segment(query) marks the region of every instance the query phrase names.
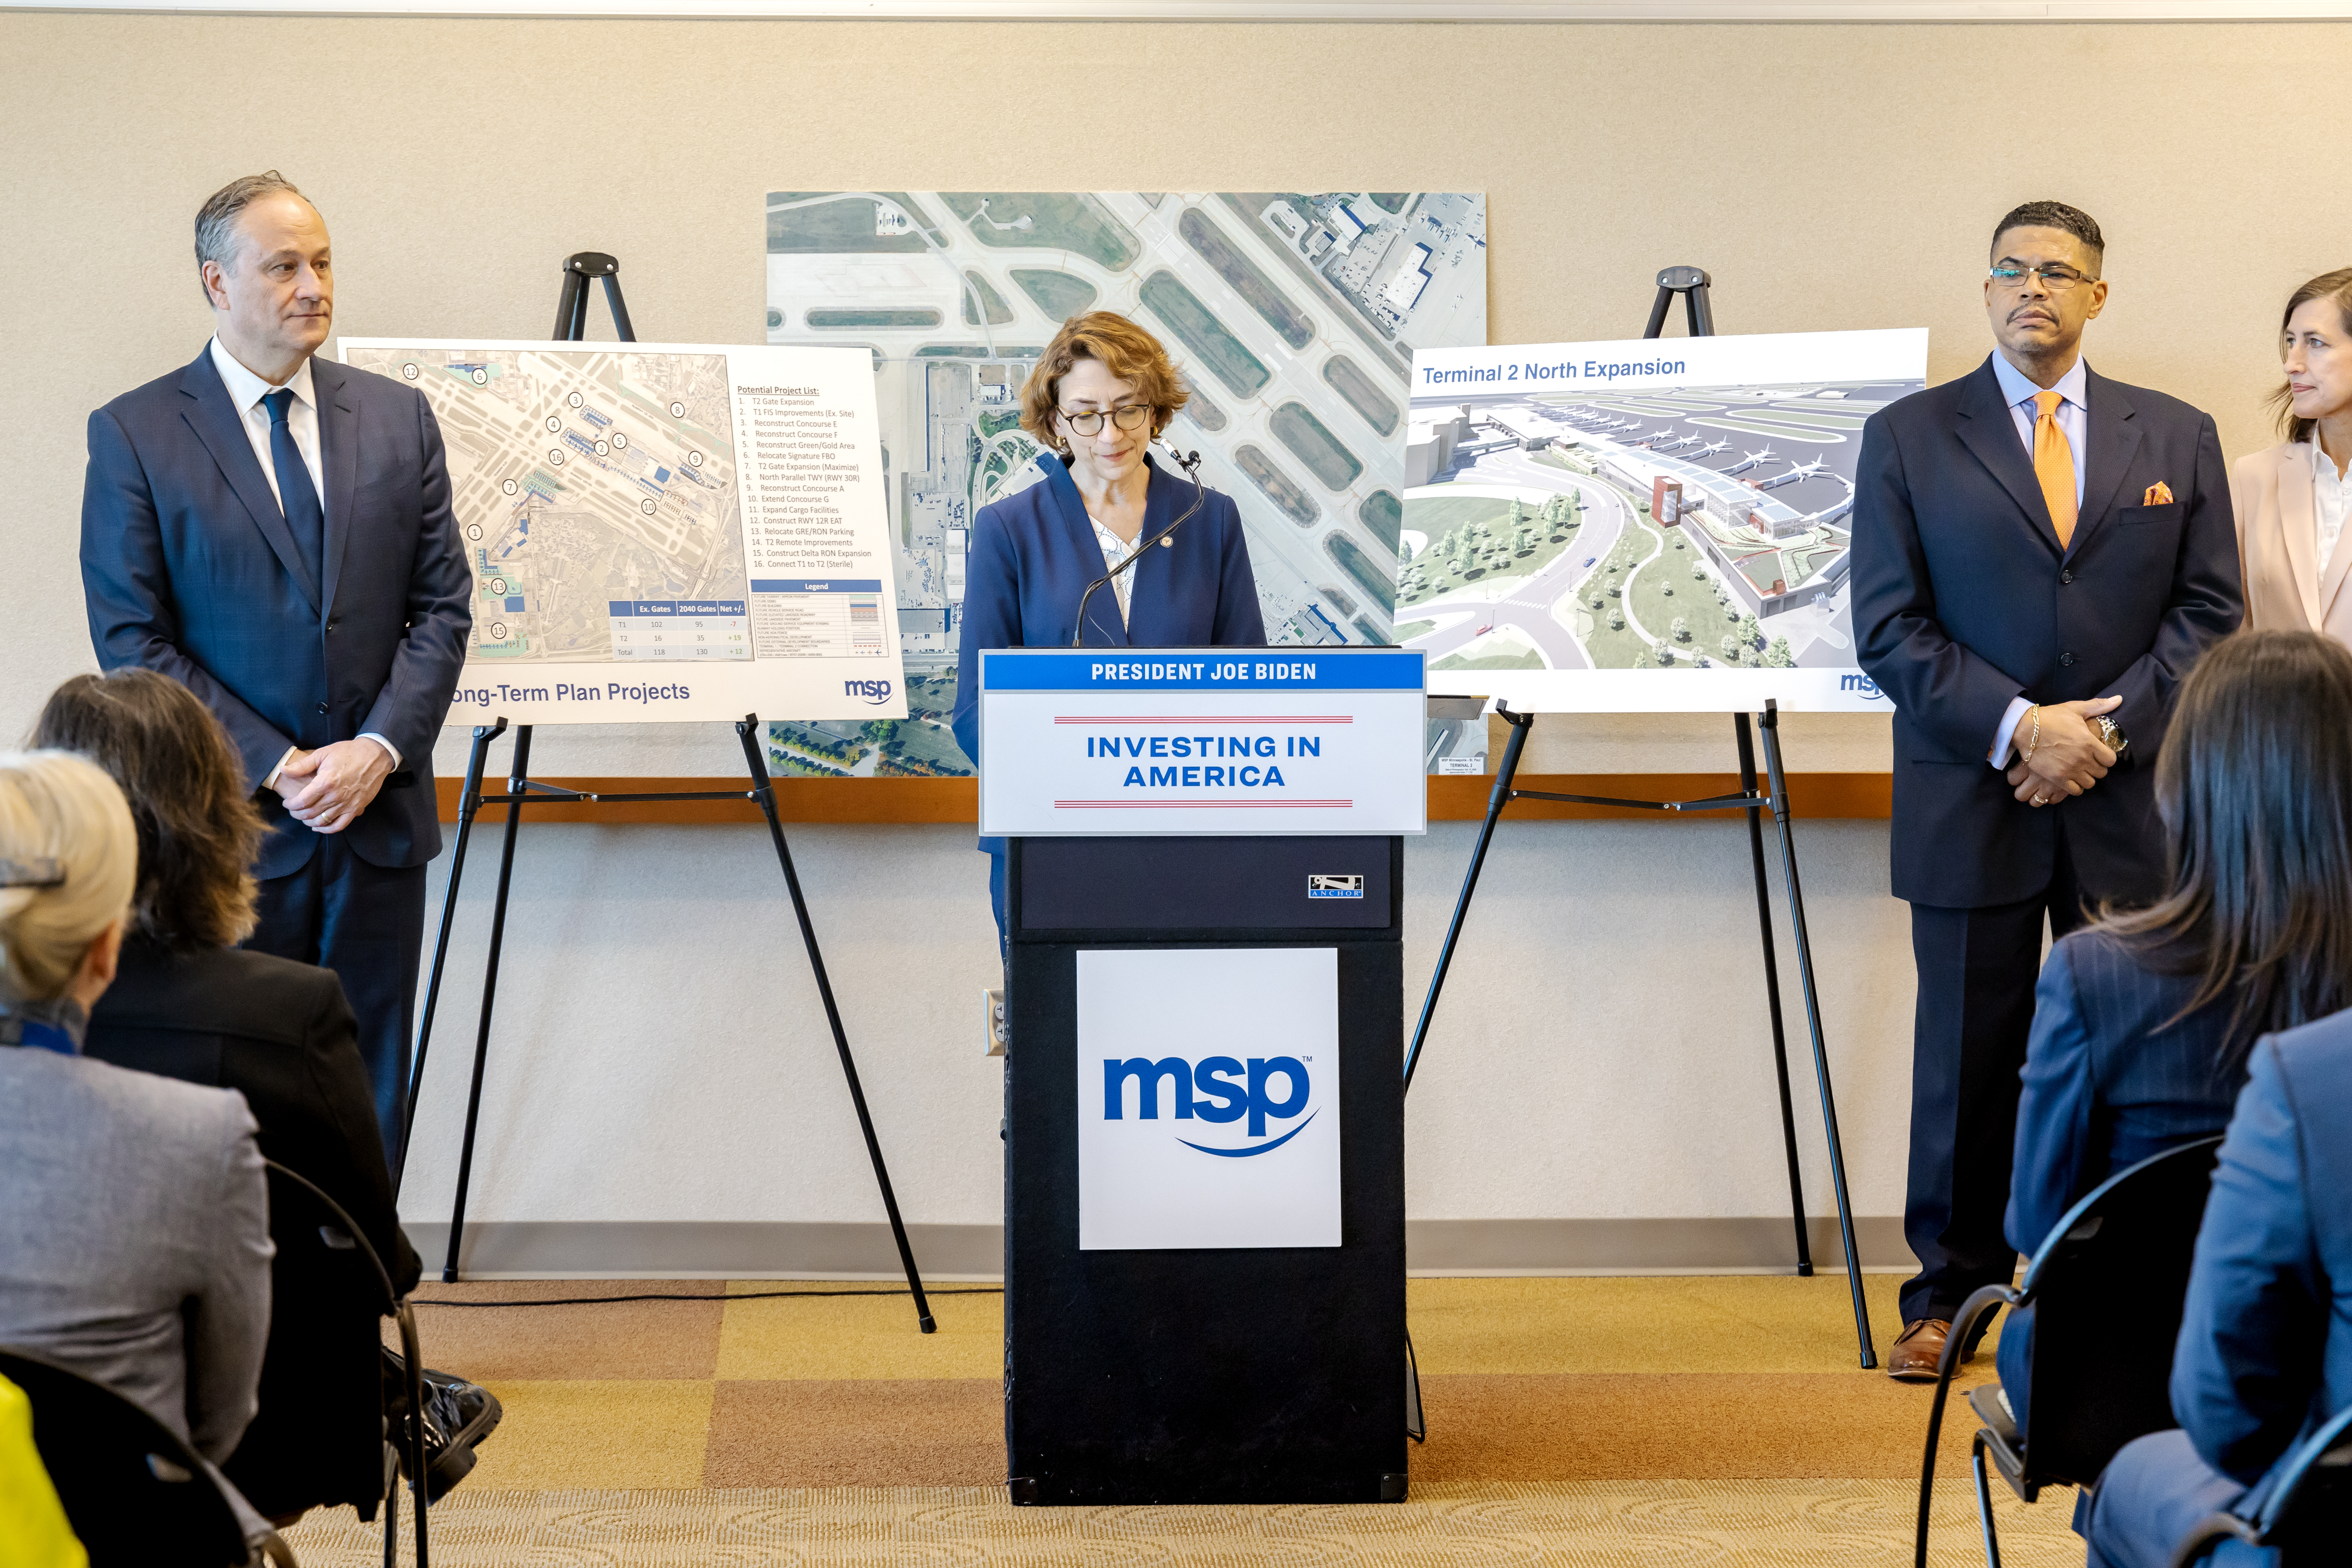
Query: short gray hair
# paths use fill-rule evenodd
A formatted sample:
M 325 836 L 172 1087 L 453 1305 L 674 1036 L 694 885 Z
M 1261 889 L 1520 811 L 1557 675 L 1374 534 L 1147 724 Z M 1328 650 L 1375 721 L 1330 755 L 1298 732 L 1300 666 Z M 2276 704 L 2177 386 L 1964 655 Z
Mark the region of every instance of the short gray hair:
M 210 261 L 227 268 L 236 246 L 238 219 L 247 206 L 264 196 L 282 193 L 307 201 L 300 191 L 274 168 L 257 174 L 240 176 L 212 195 L 200 207 L 194 225 L 194 248 L 202 283 L 202 267 Z

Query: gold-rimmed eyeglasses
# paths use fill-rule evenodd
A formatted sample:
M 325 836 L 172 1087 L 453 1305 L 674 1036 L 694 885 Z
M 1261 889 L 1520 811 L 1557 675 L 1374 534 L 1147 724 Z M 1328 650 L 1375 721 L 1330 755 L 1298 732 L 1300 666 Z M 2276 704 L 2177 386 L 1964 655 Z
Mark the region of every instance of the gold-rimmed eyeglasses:
M 2020 287 L 2029 277 L 2038 277 L 2047 289 L 2055 292 L 2066 291 L 2081 284 L 2095 280 L 2073 268 L 2060 264 L 2031 267 L 2004 262 L 1991 267 L 1989 276 L 1996 283 L 2005 287 Z
M 1092 436 L 1100 432 L 1107 416 L 1119 430 L 1131 432 L 1143 426 L 1154 411 L 1150 405 L 1122 405 L 1108 410 L 1058 410 L 1063 421 L 1071 431 L 1081 436 Z

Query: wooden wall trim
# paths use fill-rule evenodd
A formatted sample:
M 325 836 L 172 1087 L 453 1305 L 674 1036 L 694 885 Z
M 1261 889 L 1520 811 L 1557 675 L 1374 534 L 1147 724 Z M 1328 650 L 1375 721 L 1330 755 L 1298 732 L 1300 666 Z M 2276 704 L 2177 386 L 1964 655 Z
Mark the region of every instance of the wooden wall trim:
M 970 778 L 776 779 L 779 806 L 788 821 L 854 824 L 976 824 L 976 784 Z M 1661 801 L 1694 799 L 1736 792 L 1738 778 L 1732 773 L 1608 773 L 1604 774 L 1521 774 L 1521 788 Z M 731 801 L 530 805 L 529 817 L 543 822 L 685 824 L 757 823 L 761 815 L 747 797 Z M 1811 818 L 1884 819 L 1891 813 L 1891 774 L 1821 772 L 1788 775 L 1792 816 Z M 541 781 L 585 793 L 717 791 L 741 788 L 741 781 L 719 777 L 559 777 Z M 1428 781 L 1431 820 L 1475 820 L 1483 816 L 1492 783 L 1491 775 L 1433 777 Z M 1700 816 L 1533 801 L 1514 802 L 1507 816 L 1517 819 L 1629 819 L 1660 821 L 1731 819 L 1728 813 Z M 441 821 L 456 822 L 461 779 L 437 779 Z M 503 805 L 484 808 L 484 819 L 503 818 Z

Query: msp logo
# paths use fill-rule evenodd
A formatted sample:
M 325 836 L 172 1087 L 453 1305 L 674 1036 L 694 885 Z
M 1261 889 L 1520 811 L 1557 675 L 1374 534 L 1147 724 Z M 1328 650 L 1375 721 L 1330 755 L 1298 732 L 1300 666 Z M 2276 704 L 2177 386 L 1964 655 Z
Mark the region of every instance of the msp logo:
M 1859 691 L 1868 700 L 1885 700 L 1885 694 L 1873 679 L 1859 672 L 1850 672 L 1842 676 L 1840 686 L 1841 691 Z
M 1313 1121 L 1317 1113 L 1307 1110 L 1311 1090 L 1307 1068 L 1300 1058 L 1289 1056 L 1240 1059 L 1217 1055 L 1192 1064 L 1179 1057 L 1104 1059 L 1103 1119 L 1109 1121 L 1125 1121 L 1126 1084 L 1131 1079 L 1138 1084 L 1137 1108 L 1139 1120 L 1158 1120 L 1162 1098 L 1159 1088 L 1164 1079 L 1173 1081 L 1173 1119 L 1230 1123 L 1246 1118 L 1246 1133 L 1253 1141 L 1270 1137 L 1269 1121 L 1280 1121 L 1307 1113 L 1304 1121 L 1278 1135 L 1239 1147 L 1219 1147 L 1178 1137 L 1178 1142 L 1202 1153 L 1227 1158 L 1251 1158 L 1284 1145 Z M 1271 1086 L 1279 1079 L 1285 1087 L 1276 1099 Z
M 887 679 L 851 679 L 845 681 L 845 695 L 862 698 L 870 704 L 880 704 L 887 701 L 893 693 L 893 683 Z

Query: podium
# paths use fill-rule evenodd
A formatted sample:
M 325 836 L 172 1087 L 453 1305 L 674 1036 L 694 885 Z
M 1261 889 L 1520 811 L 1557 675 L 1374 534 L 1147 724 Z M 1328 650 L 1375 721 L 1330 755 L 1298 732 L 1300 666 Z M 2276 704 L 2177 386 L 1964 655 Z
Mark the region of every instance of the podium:
M 1424 831 L 1423 656 L 1394 650 L 1008 650 L 982 656 L 982 831 L 1008 836 L 1005 1379 L 1008 1479 L 1015 1504 L 1397 1501 L 1407 1490 L 1400 835 Z

